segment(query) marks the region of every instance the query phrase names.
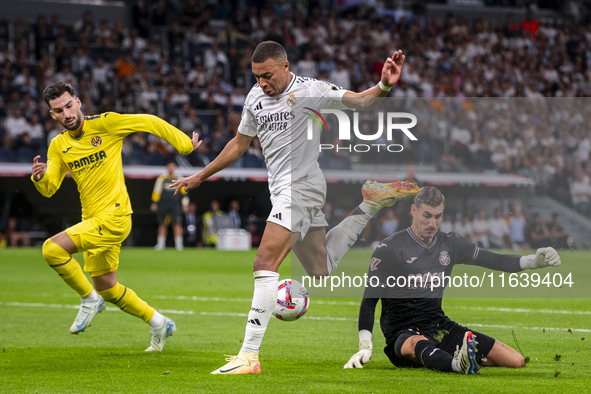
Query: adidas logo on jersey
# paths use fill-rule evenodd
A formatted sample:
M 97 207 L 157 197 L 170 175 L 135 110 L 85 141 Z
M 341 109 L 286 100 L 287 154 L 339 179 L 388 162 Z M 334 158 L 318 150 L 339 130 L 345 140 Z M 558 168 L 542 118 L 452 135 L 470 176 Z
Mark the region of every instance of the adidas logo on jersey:
M 258 111 L 263 109 L 262 102 L 260 102 L 254 107 L 254 111 Z
M 282 220 L 282 216 L 281 213 L 276 213 L 278 214 L 273 215 L 273 218 L 275 218 L 279 220 Z

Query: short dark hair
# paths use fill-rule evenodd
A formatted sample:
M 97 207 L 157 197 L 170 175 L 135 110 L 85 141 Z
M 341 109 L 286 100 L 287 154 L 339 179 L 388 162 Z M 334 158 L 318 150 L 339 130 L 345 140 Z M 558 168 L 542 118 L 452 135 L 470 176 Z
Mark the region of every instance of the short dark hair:
M 421 204 L 425 204 L 432 207 L 436 207 L 440 205 L 445 203 L 445 199 L 443 195 L 440 190 L 435 187 L 431 186 L 426 186 L 421 188 L 419 193 L 414 197 L 414 205 L 418 208 Z
M 282 45 L 276 42 L 272 41 L 265 41 L 258 44 L 254 51 L 251 59 L 252 63 L 263 63 L 269 59 L 273 59 L 278 61 L 282 61 L 287 60 L 287 55 L 285 50 Z
M 75 93 L 73 87 L 69 83 L 61 82 L 57 82 L 46 87 L 43 92 L 43 98 L 49 107 L 51 108 L 49 101 L 56 99 L 60 97 L 65 93 L 69 93 L 73 97 L 75 97 Z

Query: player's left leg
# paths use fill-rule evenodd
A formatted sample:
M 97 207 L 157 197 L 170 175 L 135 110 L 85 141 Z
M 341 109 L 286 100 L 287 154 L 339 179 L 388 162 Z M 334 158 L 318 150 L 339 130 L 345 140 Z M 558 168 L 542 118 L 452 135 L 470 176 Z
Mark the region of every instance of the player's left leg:
M 394 349 L 398 358 L 404 357 L 420 364 L 432 370 L 446 372 L 455 372 L 465 374 L 475 374 L 479 373 L 478 363 L 476 361 L 476 356 L 477 352 L 476 347 L 476 336 L 470 331 L 465 331 L 460 343 L 456 346 L 456 350 L 452 353 L 439 347 L 436 341 L 432 338 L 428 338 L 418 333 L 409 333 L 398 337 L 394 345 Z
M 77 334 L 83 331 L 90 326 L 95 316 L 104 309 L 104 301 L 93 288 L 90 282 L 84 274 L 78 262 L 72 255 L 78 251 L 82 251 L 82 246 L 75 241 L 76 237 L 67 232 L 86 231 L 94 227 L 96 223 L 91 220 L 86 220 L 64 231 L 45 241 L 42 248 L 43 255 L 51 268 L 56 271 L 68 286 L 77 292 L 81 299 L 81 305 L 74 322 L 70 328 L 71 334 Z
M 173 231 L 175 243 L 175 247 L 177 251 L 183 251 L 183 235 L 181 207 L 177 205 L 171 214 L 171 224 L 173 228 Z
M 497 340 L 494 340 L 494 344 L 492 348 L 486 356 L 485 361 L 480 365 L 485 366 L 497 367 L 520 368 L 525 367 L 525 359 L 519 352 L 507 345 Z
M 144 301 L 131 289 L 121 284 L 117 281 L 117 270 L 110 271 L 110 267 L 101 271 L 91 272 L 92 279 L 98 292 L 106 301 L 111 303 L 118 307 L 123 311 L 131 315 L 141 319 L 150 325 L 151 344 L 145 351 L 161 351 L 167 338 L 173 334 L 176 330 L 176 324 L 169 318 L 165 317 Z M 117 267 L 113 262 L 113 257 L 118 256 L 118 251 L 110 250 L 94 258 L 109 260 L 111 267 Z
M 165 249 L 166 245 L 166 241 L 167 235 L 168 225 L 170 222 L 170 218 L 169 214 L 168 209 L 165 205 L 159 203 L 157 213 L 157 220 L 159 224 L 158 228 L 157 245 L 153 248 L 158 251 Z
M 320 223 L 317 216 L 313 218 L 310 230 L 303 239 L 295 244 L 293 249 L 308 274 L 315 276 L 330 275 L 338 265 L 343 256 L 357 240 L 371 218 L 383 208 L 392 205 L 400 200 L 417 194 L 420 190 L 416 184 L 398 181 L 387 184 L 380 183 L 373 181 L 368 181 L 363 184 L 362 191 L 364 201 L 348 216 L 326 234 L 324 229 L 320 230 L 316 227 Z
M 261 370 L 258 355 L 261 343 L 277 301 L 278 285 L 279 274 L 277 272 L 279 266 L 291 249 L 291 239 L 299 236 L 298 232 L 294 234 L 285 227 L 268 220 L 254 263 L 254 275 L 255 279 L 253 299 L 248 316 L 243 345 L 238 355 L 225 360 L 229 362 L 211 374 L 259 374 Z

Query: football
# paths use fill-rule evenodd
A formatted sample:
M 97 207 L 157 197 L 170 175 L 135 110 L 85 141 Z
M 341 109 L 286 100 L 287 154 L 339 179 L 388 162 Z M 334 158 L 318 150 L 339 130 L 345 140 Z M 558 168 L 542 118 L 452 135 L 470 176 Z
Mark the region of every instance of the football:
M 278 294 L 277 301 L 273 315 L 279 319 L 285 321 L 293 321 L 298 319 L 304 315 L 308 309 L 309 305 L 309 298 L 307 289 L 298 281 L 291 279 L 280 280 L 278 286 Z

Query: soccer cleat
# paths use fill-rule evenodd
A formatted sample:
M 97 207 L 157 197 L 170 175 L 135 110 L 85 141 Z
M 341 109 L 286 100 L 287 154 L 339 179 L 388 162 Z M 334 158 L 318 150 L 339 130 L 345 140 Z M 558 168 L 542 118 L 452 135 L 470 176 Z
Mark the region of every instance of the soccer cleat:
M 399 200 L 413 196 L 419 193 L 420 189 L 418 185 L 414 183 L 406 181 L 395 181 L 389 184 L 368 180 L 362 185 L 362 194 L 366 205 L 377 210 L 394 205 Z
M 98 299 L 93 302 L 86 302 L 82 301 L 79 311 L 74 322 L 70 328 L 70 333 L 75 334 L 85 331 L 86 328 L 90 327 L 93 320 L 96 315 L 101 312 L 105 309 L 105 302 L 102 296 L 98 295 Z
M 465 374 L 480 374 L 479 367 L 476 361 L 476 344 L 477 346 L 476 337 L 471 331 L 467 331 L 464 335 L 461 348 L 457 345 L 457 349 L 454 354 L 454 358 L 459 369 L 458 373 Z
M 153 330 L 150 330 L 151 338 L 151 343 L 149 347 L 144 351 L 162 351 L 164 345 L 167 338 L 173 334 L 177 330 L 175 322 L 170 319 L 171 318 L 166 318 L 165 322 L 161 328 Z
M 255 354 L 240 352 L 239 355 L 226 358 L 227 364 L 216 370 L 210 374 L 261 374 L 261 366 L 258 360 L 258 354 Z

